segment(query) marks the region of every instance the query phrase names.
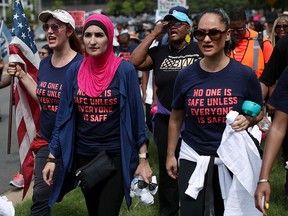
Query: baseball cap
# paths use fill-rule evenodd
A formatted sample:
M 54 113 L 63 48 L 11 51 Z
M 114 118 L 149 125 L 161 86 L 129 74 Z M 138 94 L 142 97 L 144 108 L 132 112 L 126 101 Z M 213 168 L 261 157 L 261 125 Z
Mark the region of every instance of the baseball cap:
M 70 24 L 75 30 L 75 22 L 73 18 L 67 11 L 61 9 L 57 9 L 53 11 L 48 10 L 42 11 L 39 16 L 39 20 L 43 22 L 45 22 L 51 17 L 53 17 L 64 23 Z
M 189 12 L 187 8 L 180 6 L 176 6 L 171 8 L 170 7 L 169 14 L 172 14 L 174 10 L 175 11 L 176 11 L 184 13 L 188 16 L 189 16 Z
M 164 21 L 169 21 L 174 18 L 178 20 L 183 22 L 187 22 L 190 26 L 191 25 L 191 21 L 187 15 L 185 13 L 174 10 L 172 13 L 173 14 L 169 14 L 164 17 Z

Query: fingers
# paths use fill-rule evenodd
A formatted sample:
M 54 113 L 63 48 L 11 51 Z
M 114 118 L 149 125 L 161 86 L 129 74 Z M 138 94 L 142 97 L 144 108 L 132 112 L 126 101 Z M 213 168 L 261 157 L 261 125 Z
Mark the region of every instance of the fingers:
M 254 196 L 255 200 L 255 207 L 260 211 L 264 214 L 262 215 L 267 215 L 267 210 L 269 209 L 270 197 L 271 189 L 269 184 L 263 184 L 263 183 L 258 185 Z
M 242 115 L 239 115 L 236 119 L 231 125 L 232 129 L 234 129 L 236 131 L 241 131 L 246 130 L 249 126 L 250 122 Z
M 7 69 L 8 74 L 12 76 L 16 76 L 17 77 L 20 73 L 22 69 L 21 68 L 19 64 L 12 62 L 10 62 Z
M 266 213 L 266 211 L 263 204 L 262 199 L 263 201 L 262 196 L 259 196 L 259 194 L 257 195 L 255 195 L 255 207 L 265 215 Z
M 43 170 L 42 173 L 43 179 L 47 185 L 51 186 L 53 183 L 53 181 L 54 169 L 46 166 L 50 166 L 46 164 L 46 165 Z
M 177 168 L 175 168 L 171 167 L 171 168 L 167 170 L 167 173 L 171 178 L 176 179 L 178 176 Z

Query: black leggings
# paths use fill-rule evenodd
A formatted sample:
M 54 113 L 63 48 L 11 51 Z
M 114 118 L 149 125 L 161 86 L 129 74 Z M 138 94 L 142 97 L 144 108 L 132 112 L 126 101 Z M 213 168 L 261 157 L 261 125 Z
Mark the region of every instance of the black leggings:
M 159 177 L 158 186 L 159 184 L 158 191 L 160 212 L 160 216 L 178 216 L 179 204 L 179 197 L 178 184 L 177 180 L 173 179 L 167 174 L 166 165 L 167 150 L 168 138 L 168 132 L 169 116 L 165 115 L 157 114 L 155 117 L 155 127 L 154 132 L 155 142 L 157 146 L 158 150 Z M 176 158 L 178 158 L 180 146 L 180 138 L 175 152 Z
M 187 190 L 189 180 L 192 174 L 196 167 L 196 164 L 197 163 L 182 159 L 180 161 L 179 175 L 178 179 L 179 185 L 180 212 L 181 216 L 203 216 L 205 208 L 205 194 L 207 183 L 207 174 L 206 172 L 204 186 L 202 190 L 200 191 L 196 200 L 185 194 L 186 188 Z M 219 183 L 218 172 L 218 168 L 214 164 L 213 171 L 212 183 L 213 191 L 213 199 L 214 205 L 213 203 L 214 208 L 215 216 L 223 216 L 224 210 L 224 205 L 222 197 Z
M 110 156 L 116 166 L 117 170 L 112 176 L 96 185 L 93 189 L 87 192 L 82 191 L 86 201 L 86 205 L 88 210 L 89 216 L 118 216 L 120 211 L 124 195 L 123 176 L 121 160 L 121 156 Z M 81 167 L 89 162 L 93 159 L 85 156 L 79 156 L 78 154 L 77 159 L 77 168 Z

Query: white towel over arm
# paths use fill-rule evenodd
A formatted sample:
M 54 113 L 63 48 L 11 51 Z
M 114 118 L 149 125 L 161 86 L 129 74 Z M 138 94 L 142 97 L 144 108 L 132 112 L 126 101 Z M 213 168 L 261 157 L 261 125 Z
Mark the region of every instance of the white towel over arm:
M 234 111 L 230 111 L 227 115 L 226 127 L 223 134 L 222 138 L 221 143 L 217 151 L 220 158 L 223 162 L 233 174 L 233 179 L 232 183 L 226 203 L 224 215 L 227 216 L 246 216 L 251 215 L 255 216 L 262 215 L 260 211 L 255 208 L 254 201 L 254 192 L 255 192 L 262 162 L 258 151 L 253 141 L 250 137 L 246 131 L 235 132 L 230 125 L 235 119 L 238 115 L 238 112 Z

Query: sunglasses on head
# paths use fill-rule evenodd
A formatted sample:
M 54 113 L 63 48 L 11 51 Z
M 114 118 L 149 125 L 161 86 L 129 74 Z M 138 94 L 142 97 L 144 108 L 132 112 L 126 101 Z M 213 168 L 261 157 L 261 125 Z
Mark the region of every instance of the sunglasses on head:
M 282 29 L 286 31 L 288 30 L 288 25 L 276 25 L 275 27 L 275 31 L 278 31 Z
M 157 185 L 156 183 L 148 183 L 143 180 L 138 180 L 138 184 L 137 185 L 139 189 L 149 188 L 147 189 L 150 191 L 154 191 L 156 189 Z
M 167 25 L 168 28 L 174 27 L 178 28 L 182 26 L 183 25 L 189 25 L 185 22 L 181 22 L 179 21 L 177 22 L 169 22 Z
M 43 24 L 43 29 L 46 33 L 49 29 L 50 28 L 53 30 L 51 31 L 58 32 L 61 27 L 61 25 L 54 23 L 56 24 L 51 24 L 49 25 L 48 23 L 44 23 L 46 24 Z
M 223 36 L 221 35 L 227 31 L 228 30 L 223 31 L 216 29 L 210 29 L 212 30 L 208 30 L 208 32 L 207 32 L 203 30 L 195 30 L 193 34 L 195 38 L 199 41 L 203 41 L 207 35 L 208 35 L 211 40 L 213 41 L 217 41 Z

